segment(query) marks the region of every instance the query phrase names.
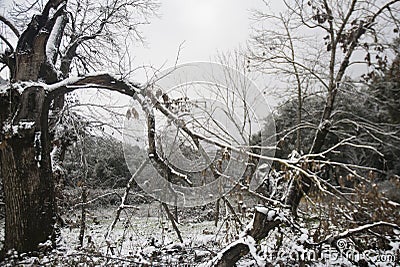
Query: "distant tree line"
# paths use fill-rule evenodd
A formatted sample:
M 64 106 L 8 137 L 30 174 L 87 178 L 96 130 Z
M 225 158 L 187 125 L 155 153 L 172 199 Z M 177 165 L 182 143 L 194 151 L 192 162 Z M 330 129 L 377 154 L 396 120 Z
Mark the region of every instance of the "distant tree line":
M 64 166 L 66 172 L 65 179 L 65 186 L 70 187 L 75 187 L 84 184 L 93 188 L 117 188 L 126 186 L 127 183 L 131 176 L 124 157 L 124 153 L 121 141 L 109 136 L 101 136 L 89 135 L 75 144 L 66 154 Z M 137 168 L 145 157 L 145 151 L 136 146 L 132 148 L 137 156 L 137 161 L 132 162 Z

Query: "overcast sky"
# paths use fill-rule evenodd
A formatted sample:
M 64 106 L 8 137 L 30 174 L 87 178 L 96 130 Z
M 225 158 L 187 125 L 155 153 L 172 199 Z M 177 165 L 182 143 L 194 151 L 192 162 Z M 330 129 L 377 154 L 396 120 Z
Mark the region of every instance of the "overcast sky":
M 195 61 L 208 61 L 213 59 L 218 51 L 223 52 L 235 49 L 240 45 L 244 46 L 250 34 L 251 19 L 250 21 L 251 9 L 264 7 L 263 0 L 163 0 L 161 4 L 160 12 L 161 16 L 159 19 L 153 19 L 150 25 L 143 27 L 143 32 L 148 43 L 147 47 L 136 47 L 133 53 L 136 58 L 136 62 L 140 64 L 151 64 L 155 66 L 161 66 L 164 62 L 168 66 L 172 66 L 175 62 L 179 46 L 184 42 L 179 59 L 180 63 Z M 276 6 L 278 1 L 274 1 Z
M 159 18 L 153 18 L 150 25 L 145 25 L 141 27 L 143 35 L 146 39 L 146 45 L 136 44 L 132 48 L 131 55 L 135 56 L 134 65 L 151 65 L 156 67 L 160 67 L 165 64 L 166 67 L 173 66 L 175 62 L 179 46 L 183 43 L 179 59 L 179 63 L 183 63 L 195 61 L 211 61 L 215 58 L 217 51 L 222 52 L 230 51 L 240 46 L 244 46 L 250 35 L 251 22 L 250 18 L 252 9 L 261 9 L 266 7 L 262 0 L 160 0 Z M 8 4 L 12 2 L 11 0 L 0 0 L 0 5 L 2 13 L 7 9 Z M 273 8 L 279 9 L 281 5 L 281 1 L 270 1 Z
M 178 63 L 184 63 L 196 61 L 214 61 L 218 52 L 226 52 L 231 51 L 240 46 L 244 47 L 251 33 L 251 9 L 264 9 L 265 5 L 262 0 L 160 0 L 159 18 L 153 18 L 150 24 L 141 27 L 142 33 L 146 40 L 146 46 L 138 43 L 131 48 L 131 54 L 134 58 L 133 66 L 149 65 L 159 68 L 163 67 L 166 68 L 174 65 L 180 45 L 182 44 Z M 88 102 L 96 100 L 99 98 L 98 94 L 86 91 L 78 94 L 82 96 L 84 102 Z M 139 72 L 135 78 L 139 82 L 146 82 L 146 76 Z M 109 99 L 113 104 L 128 101 L 120 97 Z M 271 1 L 272 9 L 278 9 L 281 5 L 281 1 Z M 4 4 L 12 1 L 8 0 L 0 0 L 0 3 Z
M 146 46 L 138 43 L 131 48 L 131 54 L 134 58 L 133 66 L 151 65 L 158 69 L 164 69 L 174 65 L 180 45 L 182 44 L 178 63 L 185 63 L 197 61 L 215 61 L 218 52 L 226 52 L 231 51 L 240 46 L 244 47 L 251 33 L 251 10 L 258 9 L 265 9 L 265 3 L 261 0 L 160 0 L 161 5 L 159 11 L 160 17 L 152 19 L 149 25 L 142 26 L 141 30 L 146 40 Z M 139 71 L 136 75 L 135 79 L 139 82 L 146 82 L 147 78 L 145 74 Z M 278 10 L 281 6 L 281 1 L 275 1 L 270 5 L 274 10 Z M 95 99 L 99 96 L 95 94 L 91 98 Z
M 197 61 L 213 61 L 218 52 L 226 52 L 245 45 L 251 33 L 251 10 L 266 8 L 262 0 L 160 0 L 159 18 L 152 18 L 151 24 L 142 26 L 141 29 L 146 41 L 146 46 L 138 43 L 133 46 L 131 50 L 131 54 L 134 58 L 134 66 L 149 65 L 159 68 L 163 66 L 169 67 L 174 65 L 180 45 L 182 44 L 178 63 L 183 63 Z M 4 11 L 12 0 L 0 0 L 0 5 Z M 278 9 L 282 1 L 270 1 L 273 8 Z M 138 79 L 145 79 L 147 78 L 138 73 Z

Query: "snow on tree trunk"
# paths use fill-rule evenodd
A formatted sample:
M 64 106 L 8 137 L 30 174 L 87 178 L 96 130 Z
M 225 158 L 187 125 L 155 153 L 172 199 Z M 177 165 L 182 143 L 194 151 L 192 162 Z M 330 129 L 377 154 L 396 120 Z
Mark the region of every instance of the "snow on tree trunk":
M 56 208 L 54 194 L 54 184 L 51 170 L 49 138 L 47 128 L 47 104 L 45 100 L 45 92 L 43 88 L 34 86 L 24 90 L 15 108 L 9 106 L 0 110 L 1 125 L 3 130 L 0 147 L 0 169 L 4 187 L 6 219 L 5 226 L 5 243 L 3 252 L 13 249 L 19 252 L 24 252 L 37 250 L 39 244 L 54 236 L 54 226 L 56 214 Z M 8 120 L 3 118 L 11 118 L 9 110 L 16 110 L 12 124 L 8 124 Z
M 236 266 L 236 262 L 244 255 L 248 254 L 250 252 L 255 259 L 258 258 L 255 252 L 255 243 L 260 241 L 266 237 L 269 233 L 269 232 L 282 223 L 283 219 L 282 212 L 274 209 L 269 209 L 262 207 L 256 207 L 255 212 L 253 219 L 239 239 L 231 244 L 215 256 L 215 258 L 202 266 L 210 266 L 227 267 Z M 259 266 L 265 265 L 265 263 L 261 265 Z
M 52 83 L 57 81 L 57 76 L 51 63 L 46 57 L 46 46 L 56 21 L 65 14 L 64 7 L 59 0 L 49 0 L 45 6 L 41 14 L 34 16 L 26 29 L 19 38 L 16 50 L 14 54 L 15 62 L 15 68 L 10 70 L 12 84 L 0 92 L 0 100 L 1 104 L 0 113 L 0 170 L 4 186 L 6 219 L 5 224 L 5 242 L 3 253 L 13 249 L 19 252 L 24 252 L 37 250 L 40 244 L 54 237 L 54 230 L 56 214 L 55 190 L 51 166 L 50 152 L 51 144 L 48 131 L 48 114 L 50 102 L 44 87 L 34 83 L 40 80 Z M 51 9 L 56 10 L 50 18 Z

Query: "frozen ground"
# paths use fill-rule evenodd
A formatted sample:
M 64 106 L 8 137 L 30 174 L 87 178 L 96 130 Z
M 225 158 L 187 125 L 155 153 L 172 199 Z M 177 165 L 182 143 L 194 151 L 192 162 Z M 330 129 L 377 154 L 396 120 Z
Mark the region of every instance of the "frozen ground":
M 80 246 L 79 237 L 81 226 L 81 211 L 78 194 L 74 193 L 71 198 L 65 200 L 70 208 L 63 210 L 63 218 L 66 224 L 61 229 L 60 238 L 57 249 L 33 255 L 18 255 L 10 254 L 7 261 L 0 264 L 2 266 L 196 266 L 207 261 L 228 244 L 237 239 L 240 230 L 233 218 L 224 220 L 225 208 L 221 205 L 221 211 L 222 215 L 217 226 L 213 223 L 213 205 L 195 208 L 179 209 L 179 226 L 183 239 L 183 244 L 178 238 L 160 203 L 151 200 L 138 194 L 132 194 L 128 200 L 131 208 L 123 211 L 118 222 L 107 240 L 105 236 L 116 214 L 120 192 L 109 194 L 105 192 L 91 192 L 89 199 L 98 199 L 87 206 L 84 245 Z M 279 229 L 258 245 L 257 255 L 273 263 L 267 266 L 277 266 L 282 263 L 280 259 L 288 266 L 299 266 L 297 261 L 291 259 L 290 253 L 310 252 L 297 242 L 308 236 L 291 230 L 289 226 L 282 225 L 286 229 Z M 340 258 L 308 261 L 308 266 L 355 266 L 351 263 Z M 257 266 L 254 257 L 250 253 L 238 262 L 237 266 Z M 372 266 L 399 266 L 397 262 L 379 262 L 375 260 Z M 252 212 L 250 207 L 246 217 L 238 214 L 244 226 L 249 222 Z M 399 243 L 395 243 L 388 255 L 398 255 Z M 280 247 L 280 254 L 274 254 L 276 246 Z M 4 240 L 3 231 L 0 231 L 0 240 Z M 0 228 L 4 229 L 4 220 L 2 218 Z M 48 247 L 44 243 L 43 250 Z M 235 205 L 234 199 L 230 202 Z M 372 250 L 374 256 L 376 251 Z M 106 197 L 97 198 L 106 195 Z
M 107 241 L 105 236 L 116 214 L 117 205 L 97 206 L 87 209 L 84 244 L 81 248 L 79 242 L 81 210 L 77 208 L 64 214 L 65 226 L 61 228 L 61 237 L 57 249 L 45 255 L 23 255 L 19 257 L 10 255 L 6 266 L 114 266 L 196 266 L 210 258 L 228 242 L 233 241 L 239 230 L 232 219 L 224 222 L 222 218 L 216 227 L 212 218 L 212 205 L 201 208 L 179 210 L 180 222 L 178 226 L 184 242 L 180 242 L 165 212 L 158 202 L 139 204 L 133 209 L 124 210 L 121 214 L 120 218 Z M 1 222 L 4 227 L 4 218 Z M 1 232 L 3 241 L 3 230 Z

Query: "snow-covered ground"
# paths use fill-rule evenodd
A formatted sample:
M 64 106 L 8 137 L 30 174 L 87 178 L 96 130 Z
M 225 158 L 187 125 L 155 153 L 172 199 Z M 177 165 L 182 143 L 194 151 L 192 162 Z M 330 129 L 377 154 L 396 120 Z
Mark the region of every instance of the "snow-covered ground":
M 70 204 L 75 208 L 62 211 L 66 226 L 62 227 L 57 249 L 33 255 L 19 255 L 11 253 L 6 261 L 2 266 L 183 266 L 197 266 L 208 261 L 214 257 L 229 244 L 238 240 L 241 231 L 232 216 L 226 220 L 223 206 L 221 206 L 221 218 L 216 227 L 213 220 L 214 211 L 212 205 L 194 208 L 178 209 L 179 221 L 178 227 L 184 242 L 180 242 L 167 216 L 160 203 L 149 199 L 137 193 L 133 193 L 129 203 L 130 209 L 123 210 L 117 223 L 107 239 L 105 237 L 115 217 L 118 206 L 117 198 L 105 200 L 105 197 L 87 206 L 84 244 L 80 246 L 79 238 L 81 227 L 81 209 L 79 205 Z M 297 257 L 301 258 L 309 266 L 354 266 L 354 264 L 343 257 L 332 247 L 326 246 L 320 254 L 304 245 L 305 240 L 312 241 L 311 232 L 294 230 L 288 225 L 283 225 L 261 242 L 252 246 L 253 251 L 239 261 L 236 266 L 257 266 L 257 262 L 268 262 L 275 266 L 282 263 L 288 266 L 298 265 Z M 392 248 L 385 252 L 372 249 L 368 250 L 371 266 L 398 266 L 399 241 L 390 244 Z M 252 212 L 250 207 L 245 216 L 238 214 L 245 228 L 250 221 Z M 350 251 L 352 245 L 351 240 L 341 239 L 340 242 L 349 242 L 345 252 Z M 4 229 L 4 218 L 0 222 L 0 229 Z M 0 240 L 4 240 L 4 233 L 0 230 Z M 264 208 L 258 208 L 259 211 L 272 212 Z M 104 195 L 104 192 L 97 192 L 92 194 Z M 43 244 L 43 250 L 51 246 Z M 118 191 L 116 195 L 121 195 L 122 191 Z M 335 232 L 333 224 L 331 231 Z M 73 199 L 77 199 L 75 192 Z
M 101 266 L 194 266 L 209 259 L 225 245 L 234 239 L 238 230 L 235 226 L 233 220 L 228 222 L 221 220 L 216 228 L 210 215 L 211 209 L 192 209 L 180 210 L 180 222 L 178 226 L 184 242 L 180 243 L 177 235 L 160 204 L 156 202 L 140 204 L 134 209 L 127 209 L 122 211 L 120 218 L 107 241 L 105 236 L 111 224 L 115 217 L 117 206 L 98 207 L 87 210 L 85 235 L 83 247 L 79 245 L 80 223 L 80 209 L 64 214 L 65 226 L 61 228 L 61 236 L 57 248 L 46 255 L 22 255 L 22 259 L 16 255 L 10 255 L 7 266 L 21 265 L 26 266 Z M 0 223 L 4 229 L 4 218 Z M 1 230 L 1 240 L 5 236 Z M 208 220 L 203 219 L 208 216 Z

